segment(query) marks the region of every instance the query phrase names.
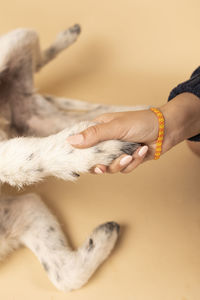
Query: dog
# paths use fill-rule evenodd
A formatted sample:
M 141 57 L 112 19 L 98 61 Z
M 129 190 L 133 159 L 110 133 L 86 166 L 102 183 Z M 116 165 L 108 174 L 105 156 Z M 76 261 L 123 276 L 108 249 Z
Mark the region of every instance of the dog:
M 102 142 L 95 146 L 87 149 L 75 149 L 66 141 L 67 137 L 81 131 L 94 124 L 91 120 L 102 113 L 115 111 L 138 110 L 144 107 L 119 107 L 102 105 L 38 94 L 34 88 L 33 75 L 75 41 L 80 33 L 80 26 L 77 24 L 60 33 L 50 47 L 41 52 L 38 34 L 34 30 L 26 29 L 17 29 L 0 37 L 0 182 L 19 187 L 35 183 L 48 176 L 54 176 L 66 180 L 75 180 L 81 173 L 88 172 L 93 165 L 98 164 L 108 165 L 117 157 L 124 153 L 131 154 L 140 146 L 136 143 L 131 143 L 114 140 Z M 55 217 L 44 204 L 39 195 L 31 193 L 18 196 L 1 196 L 0 201 L 0 260 L 13 250 L 23 245 L 27 247 L 35 254 L 47 273 L 48 277 L 58 290 L 68 291 L 77 289 L 83 286 L 98 267 L 108 256 L 115 245 L 119 232 L 119 225 L 114 222 L 108 222 L 96 227 L 80 248 L 75 251 L 70 248 L 66 237 L 63 233 L 59 224 Z

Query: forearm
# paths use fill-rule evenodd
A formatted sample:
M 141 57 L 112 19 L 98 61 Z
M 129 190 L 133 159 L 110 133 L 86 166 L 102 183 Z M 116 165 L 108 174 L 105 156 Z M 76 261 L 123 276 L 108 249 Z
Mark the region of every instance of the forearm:
M 164 105 L 160 108 L 163 113 L 165 120 L 165 136 L 163 144 L 163 153 L 165 152 L 180 142 L 191 137 L 196 135 L 200 133 L 200 99 L 196 96 L 191 93 L 182 93 L 169 102 Z

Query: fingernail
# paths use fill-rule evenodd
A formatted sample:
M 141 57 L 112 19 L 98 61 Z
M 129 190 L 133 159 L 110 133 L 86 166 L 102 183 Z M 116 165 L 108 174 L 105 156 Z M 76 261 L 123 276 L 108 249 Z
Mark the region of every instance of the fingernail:
M 141 158 L 143 156 L 146 154 L 148 150 L 148 146 L 144 146 L 139 150 L 138 154 Z
M 82 144 L 84 139 L 82 134 L 78 134 L 78 135 L 71 136 L 67 138 L 67 141 L 71 144 L 75 145 Z
M 132 161 L 132 156 L 128 155 L 124 157 L 120 160 L 120 165 L 122 166 L 126 165 Z
M 103 172 L 100 168 L 96 167 L 95 166 L 94 172 L 98 174 L 103 174 Z

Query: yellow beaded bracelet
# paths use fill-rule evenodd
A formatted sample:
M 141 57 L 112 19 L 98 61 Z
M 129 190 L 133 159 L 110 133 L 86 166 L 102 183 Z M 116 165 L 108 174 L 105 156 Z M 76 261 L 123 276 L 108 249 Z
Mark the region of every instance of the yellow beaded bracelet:
M 155 154 L 154 159 L 156 160 L 160 158 L 161 153 L 162 149 L 162 145 L 164 137 L 164 125 L 165 125 L 164 121 L 164 117 L 162 113 L 159 109 L 155 108 L 151 108 L 151 111 L 155 113 L 158 118 L 159 126 L 158 138 L 157 138 Z

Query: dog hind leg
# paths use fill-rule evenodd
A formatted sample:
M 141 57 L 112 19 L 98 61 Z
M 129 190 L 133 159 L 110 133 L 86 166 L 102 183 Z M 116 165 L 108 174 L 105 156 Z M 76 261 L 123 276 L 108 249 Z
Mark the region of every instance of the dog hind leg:
M 67 291 L 79 288 L 87 282 L 90 277 L 101 263 L 107 258 L 114 246 L 118 237 L 119 225 L 113 222 L 109 222 L 99 226 L 92 233 L 86 240 L 86 242 L 76 251 L 72 251 L 57 221 L 41 200 L 40 197 L 34 194 L 28 194 L 10 200 L 10 205 L 5 209 L 10 210 L 5 213 L 10 214 L 10 221 L 11 223 L 9 227 L 10 236 L 14 238 L 20 244 L 27 246 L 37 257 L 43 266 L 50 280 L 58 289 Z M 14 222 L 12 218 L 13 213 L 15 215 Z
M 56 39 L 52 44 L 51 46 L 50 46 L 45 50 L 41 52 L 40 60 L 36 65 L 35 71 L 37 72 L 38 71 L 45 65 L 53 59 L 62 51 L 67 48 L 73 43 L 77 40 L 78 36 L 79 35 L 81 30 L 79 25 L 77 24 L 75 24 L 75 25 L 61 32 L 57 35 Z
M 64 31 L 59 34 L 54 42 L 50 47 L 43 51 L 41 51 L 40 47 L 40 43 L 38 34 L 33 30 L 20 28 L 12 31 L 0 37 L 1 57 L 0 69 L 0 73 L 5 72 L 5 69 L 9 68 L 11 70 L 21 67 L 23 69 L 27 67 L 27 63 L 26 58 L 28 57 L 30 62 L 32 63 L 32 69 L 28 68 L 32 76 L 32 71 L 38 71 L 46 64 L 52 59 L 60 52 L 75 42 L 77 38 L 80 33 L 80 26 L 77 24 Z M 23 73 L 24 75 L 26 76 L 28 75 Z
M 55 217 L 50 212 L 41 200 L 39 196 L 35 194 L 27 194 L 16 197 L 5 197 L 0 200 L 0 240 L 1 244 L 0 251 L 0 259 L 3 259 L 8 253 L 22 245 L 28 246 L 37 257 L 43 266 L 50 280 L 58 289 L 66 291 L 79 288 L 84 285 L 102 262 L 107 258 L 114 246 L 118 237 L 119 225 L 113 222 L 106 223 L 97 227 L 87 239 L 85 243 L 77 251 L 73 251 L 70 247 Z

